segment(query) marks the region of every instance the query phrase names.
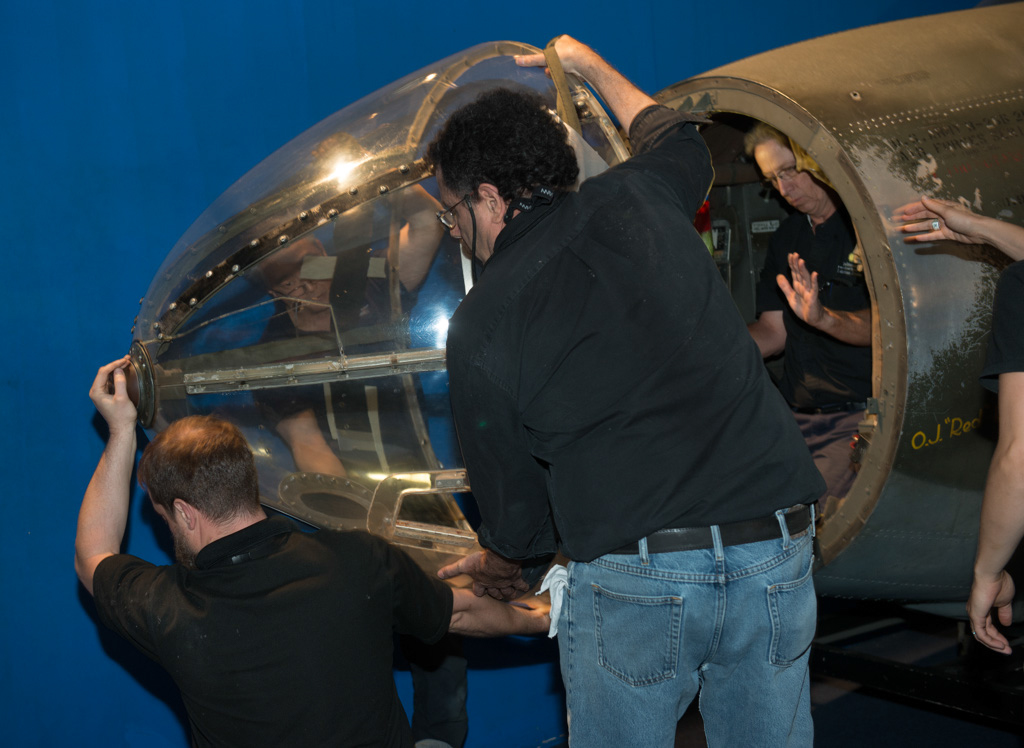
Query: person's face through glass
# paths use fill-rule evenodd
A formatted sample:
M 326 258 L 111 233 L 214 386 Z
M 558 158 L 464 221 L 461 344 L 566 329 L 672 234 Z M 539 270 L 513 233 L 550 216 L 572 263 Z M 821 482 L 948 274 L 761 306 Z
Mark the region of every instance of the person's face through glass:
M 330 300 L 331 274 L 325 271 L 325 264 L 319 258 L 328 259 L 322 243 L 314 237 L 298 240 L 263 263 L 262 270 L 269 292 L 273 296 L 284 300 L 289 317 L 299 331 L 331 331 L 331 318 Z

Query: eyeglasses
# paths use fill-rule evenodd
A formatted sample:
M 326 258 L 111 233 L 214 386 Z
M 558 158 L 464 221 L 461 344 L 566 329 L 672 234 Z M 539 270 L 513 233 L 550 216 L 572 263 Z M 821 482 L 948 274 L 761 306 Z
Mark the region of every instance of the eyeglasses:
M 454 215 L 454 211 L 456 207 L 470 198 L 470 194 L 468 194 L 452 206 L 442 211 L 437 211 L 436 216 L 439 222 L 443 225 L 445 229 L 450 230 L 454 228 L 457 224 L 457 220 Z
M 271 290 L 274 294 L 281 296 L 300 296 L 304 293 L 308 293 L 310 285 L 308 280 L 299 278 L 300 279 L 288 279 L 272 287 Z
M 316 294 L 317 284 L 321 284 L 330 279 L 304 278 L 293 278 L 286 279 L 270 288 L 271 294 L 281 297 L 287 297 L 299 299 L 306 299 L 315 298 Z
M 780 182 L 787 182 L 796 177 L 799 172 L 794 164 L 793 166 L 787 167 L 781 170 L 776 175 L 764 175 L 765 181 L 777 189 Z

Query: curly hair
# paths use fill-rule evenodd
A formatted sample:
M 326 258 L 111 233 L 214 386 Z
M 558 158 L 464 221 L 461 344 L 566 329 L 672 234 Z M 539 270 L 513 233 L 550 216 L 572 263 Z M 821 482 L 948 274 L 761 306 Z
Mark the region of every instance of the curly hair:
M 564 128 L 555 118 L 540 96 L 532 92 L 500 88 L 485 93 L 453 113 L 441 131 L 427 147 L 426 158 L 436 171 L 440 170 L 446 187 L 457 194 L 475 194 L 482 183 L 496 186 L 502 198 L 509 201 L 540 185 L 561 189 L 568 189 L 575 183 L 579 170 L 575 154 L 568 142 Z
M 190 416 L 176 421 L 154 438 L 144 451 L 137 470 L 138 483 L 147 490 L 153 501 L 170 511 L 176 498 L 180 498 L 201 511 L 213 521 L 224 521 L 236 517 L 256 513 L 259 509 L 258 479 L 251 449 L 239 429 L 227 421 L 211 416 Z

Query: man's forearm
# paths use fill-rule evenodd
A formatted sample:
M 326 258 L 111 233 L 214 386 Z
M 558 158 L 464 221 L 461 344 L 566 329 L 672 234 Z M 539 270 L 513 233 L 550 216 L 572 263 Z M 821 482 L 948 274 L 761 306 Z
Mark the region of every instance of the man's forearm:
M 1006 564 L 1024 534 L 1024 372 L 1002 372 L 999 376 L 999 436 L 989 471 L 982 505 L 978 552 L 975 565 L 975 578 L 990 581 L 997 577 Z
M 565 72 L 575 72 L 590 83 L 608 105 L 624 130 L 628 132 L 635 116 L 644 109 L 658 102 L 639 89 L 589 47 L 571 37 L 562 35 L 556 43 L 555 48 Z
M 774 310 L 763 312 L 754 322 L 747 324 L 747 329 L 761 353 L 762 358 L 767 358 L 783 352 L 786 343 L 787 335 L 781 311 Z
M 591 56 L 586 58 L 580 72 L 608 104 L 623 129 L 628 133 L 635 117 L 643 110 L 657 103 L 654 99 L 639 89 L 609 64 L 591 50 Z
M 107 444 L 87 489 L 80 510 L 77 530 L 75 568 L 85 588 L 92 594 L 95 568 L 103 558 L 119 552 L 127 521 L 131 478 L 136 448 L 136 435 L 134 426 L 110 434 Z
M 841 342 L 856 346 L 869 346 L 871 342 L 871 323 L 870 310 L 866 309 L 852 312 L 844 311 L 838 311 L 823 307 L 821 318 L 815 327 Z
M 499 601 L 487 596 L 479 597 L 466 589 L 453 589 L 453 610 L 450 631 L 468 636 L 487 637 L 541 633 L 547 631 L 550 625 L 547 607 L 534 604 L 525 607 L 522 603 L 510 603 Z
M 984 217 L 979 227 L 978 235 L 987 243 L 997 248 L 1014 260 L 1024 260 L 1024 227 L 1000 220 Z
M 1014 552 L 1024 533 L 1024 447 L 1000 444 L 993 458 L 986 485 L 982 508 L 975 573 L 978 578 L 989 581 L 996 579 Z

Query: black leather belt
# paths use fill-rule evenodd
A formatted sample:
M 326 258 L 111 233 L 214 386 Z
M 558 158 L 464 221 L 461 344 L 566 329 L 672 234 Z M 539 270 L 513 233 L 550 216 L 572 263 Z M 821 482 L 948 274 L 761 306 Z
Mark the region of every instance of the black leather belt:
M 647 553 L 664 553 L 713 548 L 714 544 L 710 527 L 689 527 L 685 528 L 666 528 L 647 536 Z M 764 517 L 719 525 L 723 547 L 763 541 L 782 537 L 780 526 L 775 514 Z M 809 527 L 811 519 L 811 510 L 806 504 L 784 515 L 790 537 L 805 531 Z M 639 555 L 639 542 L 634 542 L 611 552 L 615 555 Z
M 866 402 L 846 402 L 829 404 L 818 407 L 808 407 L 790 406 L 792 411 L 802 414 L 827 414 L 865 410 L 867 406 Z

